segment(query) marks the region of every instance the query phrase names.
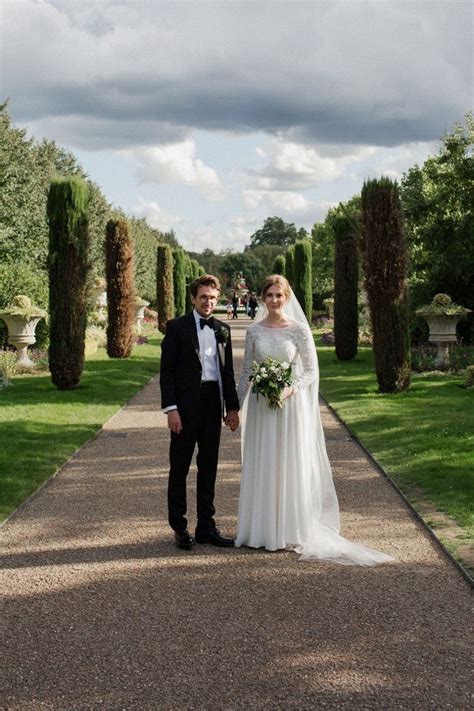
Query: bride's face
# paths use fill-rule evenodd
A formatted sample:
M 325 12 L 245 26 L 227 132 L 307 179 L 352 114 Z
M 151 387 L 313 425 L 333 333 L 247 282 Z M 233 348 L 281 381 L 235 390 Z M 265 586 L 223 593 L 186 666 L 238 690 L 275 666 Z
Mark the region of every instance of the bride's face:
M 278 284 L 274 284 L 266 290 L 264 297 L 264 301 L 265 305 L 270 313 L 280 313 L 283 309 L 285 302 L 285 296 L 282 289 Z

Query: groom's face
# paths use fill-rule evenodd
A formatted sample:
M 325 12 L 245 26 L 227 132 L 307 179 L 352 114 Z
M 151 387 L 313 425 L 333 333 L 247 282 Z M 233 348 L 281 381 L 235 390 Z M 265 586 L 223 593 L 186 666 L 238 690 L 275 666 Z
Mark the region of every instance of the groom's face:
M 219 291 L 213 287 L 201 285 L 198 289 L 196 297 L 191 297 L 193 305 L 197 312 L 204 318 L 208 318 L 212 313 L 217 303 L 219 295 Z

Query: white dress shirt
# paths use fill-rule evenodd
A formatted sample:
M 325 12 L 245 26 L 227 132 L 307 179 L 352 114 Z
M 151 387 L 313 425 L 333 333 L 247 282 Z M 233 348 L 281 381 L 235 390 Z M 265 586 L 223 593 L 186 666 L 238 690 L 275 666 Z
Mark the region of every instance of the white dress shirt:
M 199 345 L 199 353 L 202 366 L 202 375 L 201 382 L 213 381 L 218 382 L 217 350 L 216 337 L 213 329 L 207 326 L 201 329 L 200 322 L 201 317 L 197 311 L 193 309 L 193 314 L 195 319 Z
M 201 316 L 194 308 L 193 313 L 195 321 L 199 345 L 199 355 L 202 367 L 202 371 L 201 382 L 206 382 L 210 381 L 219 382 L 219 373 L 217 359 L 217 347 L 215 334 L 213 329 L 207 326 L 201 329 L 200 322 Z M 177 405 L 170 405 L 162 410 L 165 414 L 177 409 Z

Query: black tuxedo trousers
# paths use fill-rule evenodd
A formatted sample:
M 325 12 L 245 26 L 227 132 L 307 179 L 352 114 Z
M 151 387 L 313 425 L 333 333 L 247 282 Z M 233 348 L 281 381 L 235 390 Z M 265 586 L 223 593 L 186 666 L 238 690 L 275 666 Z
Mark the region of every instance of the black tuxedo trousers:
M 183 532 L 187 527 L 187 520 L 185 516 L 187 508 L 186 489 L 186 481 L 196 444 L 198 448 L 197 462 L 197 530 L 203 533 L 215 528 L 214 513 L 215 515 L 214 498 L 222 420 L 221 402 L 217 383 L 202 383 L 200 391 L 199 403 L 190 412 L 183 408 L 180 412 L 183 428 L 180 434 L 171 433 L 170 452 L 170 471 L 168 489 L 169 524 L 176 532 Z

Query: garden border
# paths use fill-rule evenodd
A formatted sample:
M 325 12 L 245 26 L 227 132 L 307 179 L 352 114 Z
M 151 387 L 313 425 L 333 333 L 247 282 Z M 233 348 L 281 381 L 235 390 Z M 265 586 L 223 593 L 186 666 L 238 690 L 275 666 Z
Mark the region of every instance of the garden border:
M 435 532 L 426 522 L 418 511 L 414 507 L 400 488 L 380 463 L 376 459 L 351 428 L 330 404 L 320 391 L 319 396 L 338 421 L 347 431 L 351 437 L 361 448 L 369 460 L 392 486 L 415 518 L 422 526 L 436 543 L 445 555 L 456 568 L 471 587 L 474 587 L 474 580 L 458 560 L 454 557 L 437 536 Z
M 52 483 L 54 479 L 58 477 L 65 466 L 71 462 L 81 451 L 85 447 L 99 437 L 104 430 L 105 426 L 124 408 L 128 406 L 133 400 L 136 397 L 141 393 L 144 388 L 149 386 L 153 379 L 157 377 L 155 373 L 143 387 L 132 395 L 130 399 L 121 406 L 111 415 L 109 419 L 104 422 L 98 431 L 81 445 L 45 480 L 2 521 L 0 521 L 0 530 L 12 519 L 23 510 L 24 507 L 39 494 L 44 489 Z

